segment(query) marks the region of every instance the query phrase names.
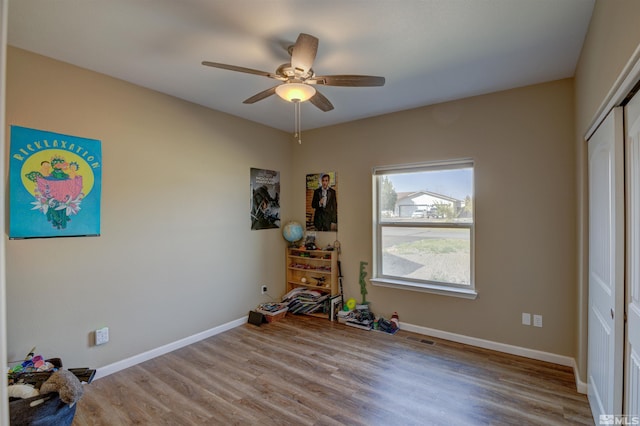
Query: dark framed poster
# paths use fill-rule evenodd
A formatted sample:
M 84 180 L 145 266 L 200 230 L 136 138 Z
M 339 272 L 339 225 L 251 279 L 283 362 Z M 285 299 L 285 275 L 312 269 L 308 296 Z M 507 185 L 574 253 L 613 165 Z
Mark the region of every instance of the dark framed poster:
M 11 126 L 9 164 L 9 239 L 81 236 L 99 236 L 100 232 L 101 172 L 102 166 L 101 141 L 17 126 Z
M 337 200 L 337 181 L 335 172 L 322 172 L 324 173 L 306 174 L 306 229 L 310 231 L 338 231 Z
M 268 229 L 280 227 L 280 206 L 279 202 L 280 186 L 280 172 L 264 169 L 250 168 L 250 175 L 251 205 L 250 217 L 252 230 Z

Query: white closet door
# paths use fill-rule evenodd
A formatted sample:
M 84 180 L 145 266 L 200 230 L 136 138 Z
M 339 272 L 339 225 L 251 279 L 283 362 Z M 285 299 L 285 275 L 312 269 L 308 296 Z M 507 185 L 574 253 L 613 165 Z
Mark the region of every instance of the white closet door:
M 626 297 L 627 311 L 627 323 L 625 361 L 625 392 L 624 411 L 626 415 L 640 416 L 640 95 L 635 95 L 625 108 L 626 138 L 627 182 L 626 186 L 627 208 L 627 289 Z
M 588 396 L 595 422 L 599 425 L 600 415 L 613 415 L 622 413 L 623 365 L 624 299 L 624 170 L 623 156 L 624 136 L 622 108 L 614 108 L 590 139 L 588 143 L 589 197 L 589 302 L 588 325 Z

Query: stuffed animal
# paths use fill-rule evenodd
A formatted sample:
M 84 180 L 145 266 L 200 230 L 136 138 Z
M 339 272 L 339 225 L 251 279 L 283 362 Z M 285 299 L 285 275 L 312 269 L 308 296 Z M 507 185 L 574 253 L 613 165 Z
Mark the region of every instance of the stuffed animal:
M 39 395 L 39 390 L 35 389 L 33 385 L 25 384 L 17 384 L 8 386 L 8 397 L 27 399 Z
M 52 392 L 58 392 L 61 400 L 66 403 L 72 406 L 82 397 L 84 391 L 81 382 L 74 374 L 67 370 L 60 369 L 54 373 L 41 385 L 40 394 L 46 394 Z

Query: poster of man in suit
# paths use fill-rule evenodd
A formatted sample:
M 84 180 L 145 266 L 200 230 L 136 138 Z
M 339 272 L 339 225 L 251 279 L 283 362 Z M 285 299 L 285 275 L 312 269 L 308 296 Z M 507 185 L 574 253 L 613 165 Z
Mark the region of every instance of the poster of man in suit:
M 312 231 L 338 231 L 337 208 L 337 181 L 335 172 L 321 172 L 323 173 L 307 174 L 306 179 L 306 229 Z

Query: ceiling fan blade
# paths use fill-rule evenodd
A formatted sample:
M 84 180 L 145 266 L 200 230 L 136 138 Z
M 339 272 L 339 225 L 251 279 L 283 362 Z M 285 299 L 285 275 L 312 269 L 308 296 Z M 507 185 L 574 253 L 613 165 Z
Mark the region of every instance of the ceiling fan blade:
M 317 76 L 312 79 L 306 80 L 306 83 L 331 86 L 365 87 L 382 86 L 385 84 L 385 78 L 377 76 L 357 75 L 332 75 L 330 76 Z
M 316 56 L 319 40 L 315 37 L 304 33 L 300 33 L 292 50 L 291 57 L 291 66 L 295 69 L 300 70 L 302 74 L 308 73 L 312 66 Z
M 243 101 L 244 104 L 252 104 L 256 102 L 266 98 L 276 93 L 275 90 L 277 86 L 273 86 L 275 87 L 270 88 L 259 93 Z
M 207 61 L 203 61 L 202 65 L 223 69 L 240 72 L 257 75 L 263 76 L 276 79 L 282 79 L 282 78 L 274 74 L 264 71 L 232 65 Z
M 315 95 L 310 98 L 309 101 L 315 106 L 321 110 L 325 112 L 329 111 L 334 109 L 334 107 L 328 99 L 318 91 L 316 89 L 316 91 Z

